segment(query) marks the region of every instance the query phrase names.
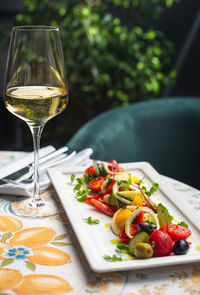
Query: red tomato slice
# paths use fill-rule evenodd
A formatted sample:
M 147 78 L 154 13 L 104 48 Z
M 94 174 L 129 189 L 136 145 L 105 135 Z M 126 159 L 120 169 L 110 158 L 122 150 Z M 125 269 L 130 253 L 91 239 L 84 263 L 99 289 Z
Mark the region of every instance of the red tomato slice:
M 118 209 L 116 208 L 112 206 L 112 207 L 100 201 L 93 198 L 89 198 L 88 200 L 87 198 L 87 203 L 88 203 L 94 207 L 95 207 L 95 209 L 102 213 L 104 213 L 104 214 L 112 217 L 116 211 Z
M 131 239 L 132 238 L 129 238 L 126 234 L 125 229 L 125 225 L 121 230 L 119 234 L 119 238 L 121 243 L 128 244 Z M 133 236 L 138 233 L 138 225 L 136 224 L 132 224 L 130 228 L 130 232 L 132 236 L 133 234 Z
M 111 161 L 107 162 L 109 163 L 108 167 L 110 171 L 112 171 L 119 172 L 120 170 L 118 164 L 116 160 Z
M 125 227 L 123 227 L 120 232 L 119 235 L 120 242 L 124 244 L 128 244 L 131 239 L 127 236 L 125 231 Z
M 101 196 L 88 196 L 85 202 L 89 204 L 90 204 L 90 200 L 93 199 L 100 200 L 98 199 L 103 199 L 103 195 L 99 195 Z
M 115 181 L 111 182 L 111 183 L 106 190 L 104 194 L 104 195 L 109 194 L 111 194 L 113 185 L 117 182 Z
M 168 227 L 168 232 L 173 240 L 186 239 L 191 235 L 191 233 L 190 229 L 187 228 L 180 225 L 174 224 L 170 224 Z
M 106 179 L 105 177 L 99 176 L 101 177 L 97 177 L 93 179 L 89 182 L 89 185 L 88 185 L 91 190 L 96 193 L 100 192 L 101 191 L 101 187 L 103 183 Z
M 89 167 L 85 170 L 85 174 L 91 174 L 95 176 L 97 175 L 93 165 Z

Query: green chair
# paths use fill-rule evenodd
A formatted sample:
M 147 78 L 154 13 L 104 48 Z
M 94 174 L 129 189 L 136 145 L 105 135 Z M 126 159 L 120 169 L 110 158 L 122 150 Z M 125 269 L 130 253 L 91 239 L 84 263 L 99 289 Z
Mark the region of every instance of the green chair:
M 86 147 L 91 147 L 94 151 L 93 158 L 106 161 L 115 159 L 119 162 L 124 162 L 147 161 L 161 174 L 171 177 L 186 183 L 196 188 L 200 189 L 200 128 L 200 98 L 174 98 L 170 97 L 152 101 L 137 103 L 124 107 L 119 107 L 106 112 L 98 116 L 87 123 L 75 134 L 67 144 L 71 149 L 80 150 Z

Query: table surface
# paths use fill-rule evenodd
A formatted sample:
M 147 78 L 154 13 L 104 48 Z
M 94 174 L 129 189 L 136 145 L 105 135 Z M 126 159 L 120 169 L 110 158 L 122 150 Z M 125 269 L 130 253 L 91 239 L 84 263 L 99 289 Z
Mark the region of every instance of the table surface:
M 68 294 L 75 294 L 84 295 L 88 294 L 109 295 L 163 295 L 174 294 L 178 295 L 187 294 L 193 295 L 200 294 L 200 264 L 198 263 L 140 270 L 118 272 L 100 273 L 94 273 L 90 268 L 84 256 L 64 211 L 53 217 L 36 220 L 16 217 L 10 211 L 9 207 L 13 198 L 1 195 L 0 198 L 0 259 L 1 266 L 0 271 L 0 295 L 20 294 L 24 295 L 41 294 L 51 295 Z M 177 192 L 178 191 L 181 197 L 186 199 L 198 210 L 200 210 L 200 192 L 186 185 L 166 177 L 164 177 L 165 181 Z M 25 153 L 11 152 L 0 152 L 0 167 L 20 157 Z M 43 196 L 47 202 L 58 197 L 52 187 Z M 14 256 L 12 251 L 16 251 Z

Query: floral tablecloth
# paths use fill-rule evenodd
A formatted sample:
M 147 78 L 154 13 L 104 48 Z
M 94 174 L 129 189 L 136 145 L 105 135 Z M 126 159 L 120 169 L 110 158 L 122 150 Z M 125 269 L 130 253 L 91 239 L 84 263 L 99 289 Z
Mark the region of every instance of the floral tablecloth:
M 43 294 L 47 295 L 72 294 L 86 295 L 90 294 L 105 295 L 168 295 L 174 294 L 178 295 L 187 294 L 193 295 L 200 294 L 200 264 L 194 264 L 180 265 L 162 268 L 108 273 L 98 274 L 91 271 L 66 216 L 63 210 L 55 217 L 40 219 L 25 219 L 17 217 L 10 212 L 10 204 L 14 197 L 1 195 L 0 202 L 0 295 L 7 295 L 15 294 L 26 295 L 38 295 Z M 200 210 L 200 192 L 188 186 L 165 177 L 166 182 L 170 183 L 174 190 L 179 192 L 181 197 L 187 199 L 188 204 L 197 210 Z M 24 153 L 0 152 L 0 166 L 4 165 L 14 159 L 21 157 Z M 43 196 L 47 202 L 51 200 L 58 200 L 54 190 L 51 188 Z

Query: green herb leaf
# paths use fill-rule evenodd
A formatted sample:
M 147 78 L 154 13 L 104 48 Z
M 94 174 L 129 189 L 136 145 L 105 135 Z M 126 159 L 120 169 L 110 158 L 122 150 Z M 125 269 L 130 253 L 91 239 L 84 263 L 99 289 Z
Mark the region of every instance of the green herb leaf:
M 76 176 L 74 175 L 76 174 L 72 174 L 71 177 L 71 183 L 73 183 L 73 181 L 74 181 Z
M 123 250 L 128 250 L 128 244 L 118 243 L 116 247 L 116 249 Z
M 92 219 L 92 217 L 90 216 L 87 218 L 83 218 L 84 222 L 85 222 L 91 225 L 95 224 L 99 224 L 101 222 L 97 219 Z
M 177 224 L 180 225 L 184 227 L 189 228 L 188 224 L 184 221 L 182 221 Z
M 37 270 L 36 269 L 36 268 L 35 264 L 29 261 L 25 261 L 26 265 L 26 267 L 33 271 Z
M 82 189 L 84 190 L 80 190 L 76 193 L 76 197 L 78 201 L 83 202 L 87 199 L 87 193 L 90 192 L 90 189 Z
M 132 182 L 130 179 L 129 180 L 125 180 L 117 181 L 118 186 L 119 185 L 124 184 L 131 184 Z
M 151 247 L 154 248 L 155 248 L 155 242 L 154 240 L 151 244 Z
M 106 255 L 105 254 L 103 258 L 108 261 L 111 262 L 122 261 L 122 258 L 114 254 L 113 256 Z
M 144 191 L 146 195 L 150 196 L 158 190 L 159 186 L 159 184 L 157 183 L 153 183 L 152 187 L 149 189 L 149 192 L 145 186 L 142 187 L 143 192 Z
M 78 191 L 81 189 L 82 185 L 83 184 L 78 183 L 74 188 L 73 190 L 75 191 L 73 192 Z
M 12 263 L 13 263 L 14 259 L 13 258 L 9 258 L 4 260 L 1 262 L 1 267 L 7 266 L 8 265 Z

